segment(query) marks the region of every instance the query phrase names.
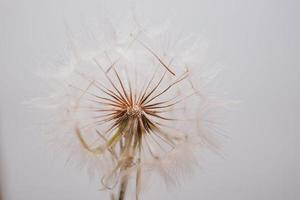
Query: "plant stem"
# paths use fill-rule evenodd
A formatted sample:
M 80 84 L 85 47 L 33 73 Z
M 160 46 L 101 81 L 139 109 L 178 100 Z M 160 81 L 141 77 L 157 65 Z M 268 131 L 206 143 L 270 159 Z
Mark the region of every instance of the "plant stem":
M 120 187 L 119 196 L 118 200 L 123 200 L 125 199 L 125 195 L 127 188 L 128 181 L 128 177 L 126 174 L 122 179 Z

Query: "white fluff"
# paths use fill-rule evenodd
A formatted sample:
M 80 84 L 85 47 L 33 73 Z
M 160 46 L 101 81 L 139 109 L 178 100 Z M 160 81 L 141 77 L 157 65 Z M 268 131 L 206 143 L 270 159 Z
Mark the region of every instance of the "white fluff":
M 69 155 L 71 160 L 89 173 L 91 177 L 106 177 L 114 166 L 109 153 L 96 155 L 83 149 L 74 132 L 75 124 L 85 125 L 85 120 L 89 120 L 91 116 L 85 109 L 95 105 L 85 100 L 84 90 L 87 90 L 92 93 L 97 93 L 96 89 L 89 88 L 92 81 L 98 81 L 105 85 L 109 85 L 104 75 L 95 62 L 102 66 L 106 71 L 113 62 L 117 62 L 117 68 L 124 82 L 128 83 L 126 77 L 128 76 L 134 86 L 140 91 L 145 81 L 149 79 L 156 70 L 158 75 L 154 80 L 158 79 L 165 69 L 156 57 L 147 50 L 141 43 L 146 45 L 166 63 L 170 63 L 170 68 L 176 75 L 167 74 L 167 78 L 163 82 L 162 87 L 166 87 L 181 74 L 188 70 L 189 74 L 187 79 L 176 85 L 173 90 L 164 96 L 163 101 L 178 95 L 178 99 L 185 98 L 177 110 L 170 111 L 167 116 L 180 118 L 180 122 L 168 122 L 164 132 L 172 132 L 172 136 L 178 135 L 181 139 L 176 144 L 174 149 L 161 151 L 155 143 L 149 139 L 148 143 L 160 158 L 156 159 L 146 154 L 140 166 L 146 171 L 151 170 L 158 170 L 163 177 L 170 181 L 175 178 L 174 175 L 189 171 L 196 161 L 195 155 L 199 150 L 216 146 L 210 127 L 212 122 L 207 114 L 215 109 L 214 95 L 209 86 L 218 71 L 206 64 L 205 55 L 207 46 L 205 40 L 201 40 L 195 36 L 189 35 L 183 38 L 167 25 L 154 26 L 138 24 L 132 20 L 127 19 L 117 25 L 109 23 L 100 25 L 95 30 L 70 37 L 65 57 L 63 62 L 42 70 L 43 74 L 47 74 L 44 78 L 50 87 L 45 89 L 49 92 L 48 96 L 39 98 L 32 103 L 40 108 L 44 117 L 43 131 L 51 138 L 52 143 L 59 147 L 60 153 Z M 93 130 L 95 126 L 87 129 L 90 133 L 85 138 L 90 142 L 100 142 Z M 108 127 L 104 124 L 97 127 L 100 131 Z M 192 93 L 192 97 L 184 98 Z

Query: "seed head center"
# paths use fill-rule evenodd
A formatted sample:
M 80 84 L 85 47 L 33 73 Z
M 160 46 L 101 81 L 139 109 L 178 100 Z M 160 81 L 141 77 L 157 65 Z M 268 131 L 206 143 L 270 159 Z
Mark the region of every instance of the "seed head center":
M 138 105 L 134 105 L 127 108 L 127 115 L 135 117 L 140 116 L 142 112 L 142 108 Z

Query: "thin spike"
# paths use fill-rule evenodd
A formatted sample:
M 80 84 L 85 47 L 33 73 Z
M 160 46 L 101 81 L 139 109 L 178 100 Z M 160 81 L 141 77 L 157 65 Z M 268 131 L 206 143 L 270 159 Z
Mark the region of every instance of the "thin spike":
M 166 74 L 166 70 L 163 75 L 160 79 L 156 86 L 141 100 L 140 104 L 143 105 L 144 103 L 153 93 L 159 86 L 162 82 Z
M 124 102 L 125 104 L 125 101 L 128 106 L 128 104 L 126 100 L 122 94 L 119 90 L 115 85 L 111 79 L 101 66 L 95 58 L 93 59 L 97 66 L 104 72 L 105 76 L 112 86 L 117 92 L 120 96 L 121 98 Z
M 161 92 L 150 99 L 146 102 L 143 104 L 147 104 L 152 101 L 166 92 L 175 85 L 177 84 L 183 80 L 188 77 L 188 73 L 187 72 L 183 74 L 182 77 L 181 77 L 168 86 L 168 87 Z
M 166 67 L 166 70 L 170 72 L 174 77 L 175 75 L 176 74 L 172 71 L 171 70 L 168 65 L 165 64 L 162 60 L 153 50 L 140 40 L 137 39 L 138 42 L 153 55 L 160 63 L 165 69 Z

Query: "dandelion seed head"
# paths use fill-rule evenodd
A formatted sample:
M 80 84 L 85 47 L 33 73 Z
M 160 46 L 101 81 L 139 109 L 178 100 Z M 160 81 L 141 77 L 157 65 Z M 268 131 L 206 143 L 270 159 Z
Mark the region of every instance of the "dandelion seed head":
M 94 177 L 99 177 L 104 189 L 114 190 L 118 185 L 124 186 L 124 180 L 134 176 L 137 193 L 139 193 L 143 174 L 147 169 L 158 170 L 165 179 L 174 179 L 174 174 L 189 169 L 190 163 L 196 162 L 194 155 L 199 149 L 213 145 L 214 141 L 209 135 L 210 131 L 206 124 L 213 125 L 214 122 L 208 120 L 203 110 L 212 105 L 206 88 L 207 84 L 205 77 L 201 59 L 203 50 L 197 45 L 194 37 L 188 37 L 180 40 L 176 37 L 171 39 L 165 29 L 155 30 L 144 28 L 137 24 L 127 30 L 104 31 L 99 35 L 88 36 L 83 42 L 76 37 L 70 38 L 70 49 L 67 61 L 59 64 L 55 67 L 57 72 L 48 79 L 56 85 L 49 97 L 45 98 L 43 104 L 50 108 L 55 123 L 51 122 L 59 139 L 69 148 L 71 153 L 70 157 L 80 157 L 81 162 L 80 166 L 85 169 Z

